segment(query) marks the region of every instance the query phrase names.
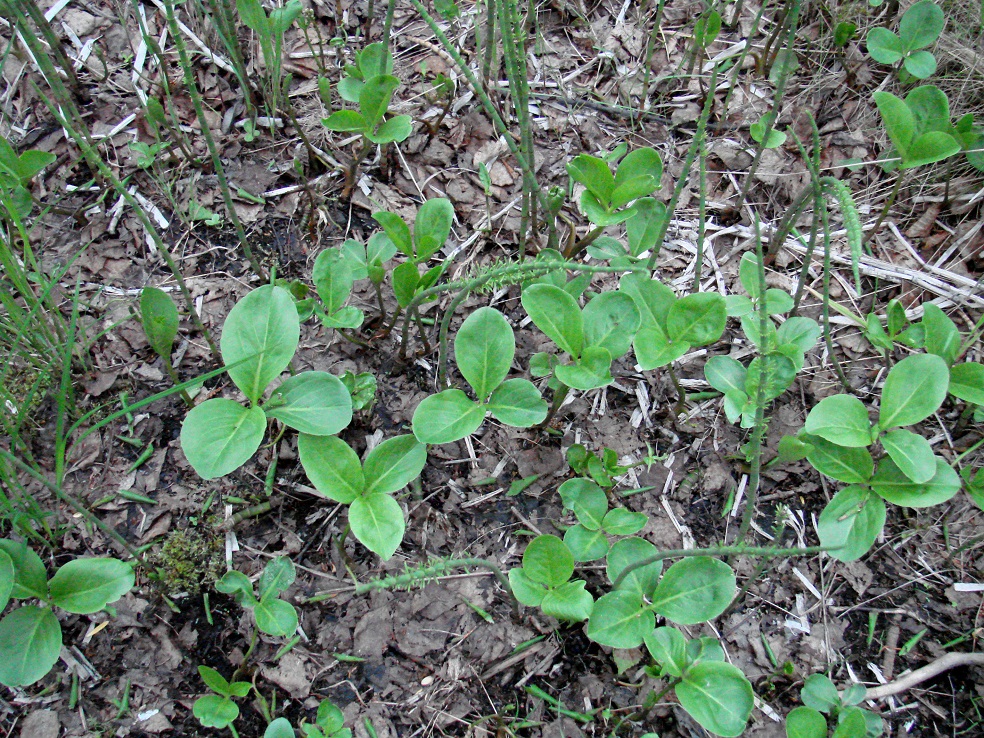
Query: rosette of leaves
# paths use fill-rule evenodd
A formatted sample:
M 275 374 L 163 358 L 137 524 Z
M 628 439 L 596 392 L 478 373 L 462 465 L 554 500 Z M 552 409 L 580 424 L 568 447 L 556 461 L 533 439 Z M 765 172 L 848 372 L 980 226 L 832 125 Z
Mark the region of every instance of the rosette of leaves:
M 522 557 L 522 566 L 510 570 L 508 576 L 513 593 L 520 603 L 532 607 L 538 607 L 546 614 L 561 620 L 579 622 L 589 618 L 592 609 L 593 597 L 585 589 L 585 581 L 570 579 L 574 571 L 575 557 L 561 539 L 552 535 L 539 535 L 529 543 Z
M 650 194 L 659 188 L 663 165 L 658 153 L 652 148 L 644 147 L 627 154 L 618 165 L 616 173 L 612 174 L 608 160 L 582 153 L 567 164 L 567 170 L 570 178 L 586 187 L 579 200 L 582 212 L 596 226 L 603 227 L 624 222 L 635 214 L 634 208 L 626 207 L 631 203 Z
M 754 705 L 753 688 L 740 669 L 725 661 L 725 654 L 719 642 L 715 638 L 704 637 L 689 640 L 676 628 L 666 626 L 657 628 L 645 637 L 646 647 L 659 666 L 658 676 L 672 678 L 675 682 L 674 691 L 682 707 L 704 728 L 714 734 L 727 737 L 740 736 L 744 731 Z
M 265 403 L 260 403 L 269 386 L 288 366 L 299 342 L 299 320 L 293 297 L 282 287 L 265 285 L 249 293 L 232 308 L 224 324 L 220 340 L 220 349 L 230 377 L 247 398 L 249 407 L 225 398 L 210 399 L 192 409 L 183 422 L 180 439 L 183 451 L 195 471 L 205 479 L 213 479 L 232 472 L 252 457 L 262 441 L 269 419 L 275 419 L 302 433 L 312 435 L 331 435 L 345 428 L 352 418 L 352 400 L 343 383 L 331 373 L 313 371 L 300 373 L 287 379 L 275 388 Z
M 657 280 L 651 279 L 644 272 L 625 274 L 621 279 L 619 292 L 631 297 L 641 317 L 641 324 L 633 339 L 633 348 L 637 361 L 644 371 L 668 365 L 681 357 L 692 348 L 707 345 L 719 339 L 724 330 L 727 316 L 724 298 L 716 293 L 696 293 L 678 299 L 671 288 Z
M 888 65 L 894 65 L 902 60 L 902 68 L 913 78 L 924 79 L 930 76 L 936 71 L 937 64 L 934 55 L 925 49 L 938 39 L 945 25 L 945 18 L 942 9 L 930 0 L 922 0 L 909 8 L 900 19 L 898 35 L 883 27 L 872 28 L 866 38 L 866 45 L 870 56 L 877 62 Z
M 911 324 L 901 302 L 896 299 L 891 299 L 887 305 L 884 327 L 878 315 L 874 311 L 868 314 L 865 321 L 864 335 L 872 345 L 884 352 L 894 351 L 896 344 L 915 349 L 925 347 L 925 326 L 921 323 Z
M 347 371 L 341 375 L 340 379 L 352 397 L 353 411 L 357 411 L 372 407 L 375 400 L 377 385 L 376 377 L 370 372 L 362 372 L 358 374 Z
M 405 529 L 403 510 L 392 495 L 407 485 L 419 475 L 426 461 L 426 447 L 412 435 L 402 435 L 384 441 L 370 451 L 363 462 L 349 445 L 337 437 L 300 434 L 298 446 L 300 460 L 309 479 L 320 494 L 349 507 L 349 525 L 357 540 L 385 560 L 391 557 L 402 540 Z
M 907 428 L 920 422 L 936 412 L 946 397 L 950 377 L 946 362 L 937 355 L 923 354 L 903 358 L 888 373 L 881 394 L 878 421 L 872 425 L 866 405 L 852 395 L 840 394 L 823 399 L 808 414 L 803 432 L 798 436 L 801 453 L 819 473 L 848 485 L 836 494 L 820 515 L 818 529 L 821 544 L 832 548 L 829 554 L 840 561 L 854 561 L 869 550 L 886 522 L 886 501 L 908 508 L 922 508 L 942 503 L 953 497 L 960 489 L 960 478 L 945 460 L 934 454 L 929 442 Z M 876 464 L 869 448 L 878 442 L 885 454 Z
M 18 155 L 5 137 L 0 136 L 0 199 L 9 212 L 14 213 L 20 218 L 28 218 L 32 209 L 32 199 L 28 186 L 30 182 L 38 173 L 55 160 L 55 154 L 37 150 L 29 150 Z
M 412 118 L 408 115 L 398 115 L 384 121 L 393 94 L 401 82 L 392 74 L 393 64 L 391 55 L 383 43 L 375 43 L 367 46 L 357 57 L 356 65 L 345 66 L 346 75 L 336 86 L 343 100 L 359 105 L 358 111 L 348 109 L 336 111 L 321 122 L 330 130 L 338 132 L 356 132 L 373 143 L 382 144 L 405 141 L 412 131 Z
M 448 265 L 447 259 L 421 274 L 418 266 L 432 257 L 442 247 L 449 236 L 454 216 L 453 205 L 445 198 L 433 198 L 424 203 L 417 211 L 412 234 L 406 222 L 394 213 L 383 211 L 374 213 L 372 217 L 378 222 L 396 249 L 408 257 L 407 261 L 394 268 L 392 272 L 393 289 L 400 308 L 406 308 L 417 294 L 433 286 L 443 274 Z
M 614 478 L 627 472 L 631 467 L 618 464 L 617 452 L 610 448 L 604 448 L 601 456 L 589 451 L 581 444 L 574 444 L 566 451 L 566 459 L 574 473 L 583 477 L 589 477 L 598 485 L 607 489 L 613 487 L 615 482 Z
M 294 606 L 280 598 L 281 594 L 289 588 L 295 579 L 295 568 L 288 557 L 276 557 L 267 563 L 259 579 L 257 592 L 255 592 L 251 581 L 245 574 L 235 570 L 228 571 L 215 585 L 216 590 L 233 597 L 241 607 L 252 612 L 258 629 L 263 633 L 273 636 L 289 636 L 296 631 L 298 624 L 298 616 Z
M 251 683 L 242 681 L 228 682 L 218 671 L 203 665 L 198 665 L 198 672 L 206 685 L 214 694 L 206 695 L 198 698 L 193 705 L 193 714 L 204 727 L 212 727 L 220 729 L 229 728 L 239 715 L 238 705 L 234 702 L 234 698 L 242 698 L 247 696 L 251 688 Z
M 83 615 L 97 613 L 132 589 L 135 580 L 133 568 L 124 562 L 110 558 L 79 558 L 62 565 L 49 580 L 44 564 L 38 555 L 24 544 L 0 538 L 0 611 L 6 608 L 11 599 L 24 600 L 40 600 L 41 605 L 30 604 L 11 610 L 0 622 L 0 683 L 10 687 L 19 687 L 33 684 L 43 678 L 58 661 L 62 645 L 62 629 L 53 608 L 57 607 L 68 612 Z
M 558 490 L 565 508 L 572 511 L 579 522 L 566 530 L 563 539 L 576 561 L 585 562 L 600 559 L 607 555 L 610 549 L 608 536 L 631 536 L 643 528 L 649 519 L 646 515 L 620 507 L 609 509 L 608 498 L 605 492 L 598 484 L 584 478 L 576 478 L 565 481 Z
M 876 91 L 873 96 L 889 137 L 900 160 L 886 165 L 886 170 L 897 166 L 902 169 L 909 169 L 943 160 L 961 151 L 961 145 L 952 134 L 954 130 L 951 124 L 948 98 L 944 92 L 931 85 L 925 85 L 912 89 L 903 100 L 886 91 Z
M 536 386 L 526 379 L 518 378 L 506 379 L 515 354 L 515 339 L 512 327 L 500 312 L 489 306 L 475 311 L 463 322 L 456 335 L 454 343 L 455 361 L 459 370 L 474 392 L 475 400 L 459 389 L 451 388 L 425 398 L 415 409 L 412 420 L 413 433 L 422 443 L 441 444 L 462 439 L 478 430 L 488 412 L 505 425 L 524 428 L 540 423 L 547 417 L 547 405 Z
M 832 681 L 824 674 L 812 674 L 805 679 L 801 694 L 803 706 L 795 708 L 787 715 L 785 726 L 787 738 L 828 738 L 828 724 L 824 714 L 830 717 L 835 738 L 876 738 L 883 733 L 883 723 L 881 717 L 871 711 L 858 707 L 867 692 L 863 684 L 854 684 L 842 692 L 838 691 Z
M 622 356 L 627 352 L 640 325 L 640 313 L 631 297 L 620 291 L 608 291 L 595 296 L 582 310 L 575 299 L 565 290 L 549 284 L 533 284 L 523 290 L 521 302 L 534 324 L 570 358 L 569 362 L 561 364 L 558 357 L 545 353 L 538 353 L 531 358 L 530 367 L 533 376 L 547 376 L 552 372 L 555 378 L 565 386 L 580 390 L 588 390 L 606 386 L 613 381 L 610 369 L 613 360 Z

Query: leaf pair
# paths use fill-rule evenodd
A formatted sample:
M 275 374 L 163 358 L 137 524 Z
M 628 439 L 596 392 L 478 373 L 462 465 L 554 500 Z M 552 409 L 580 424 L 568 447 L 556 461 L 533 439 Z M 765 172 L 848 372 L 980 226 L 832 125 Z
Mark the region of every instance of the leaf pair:
M 98 612 L 121 597 L 134 586 L 134 573 L 132 567 L 116 559 L 102 558 L 79 558 L 64 564 L 49 581 L 43 562 L 38 555 L 24 544 L 0 538 L 0 610 L 5 608 L 10 599 L 41 599 L 47 606 L 27 605 L 14 610 L 0 621 L 0 683 L 10 687 L 25 686 L 35 683 L 47 674 L 58 660 L 62 644 L 61 625 L 50 606 L 55 606 L 75 614 L 90 614 Z
M 637 361 L 643 370 L 650 370 L 672 363 L 692 348 L 709 344 L 720 338 L 725 326 L 727 314 L 724 298 L 716 293 L 699 293 L 677 298 L 673 291 L 660 281 L 651 279 L 646 274 L 637 272 L 622 276 L 619 292 L 631 297 L 641 317 L 641 326 L 634 336 L 633 347 Z
M 634 214 L 634 210 L 626 207 L 629 203 L 650 194 L 659 187 L 663 169 L 662 161 L 654 149 L 648 147 L 635 150 L 624 157 L 613 175 L 606 160 L 585 154 L 578 155 L 567 166 L 569 177 L 586 188 L 580 199 L 581 209 L 591 222 L 598 226 L 607 226 L 623 222 Z
M 795 365 L 787 356 L 779 353 L 754 358 L 747 368 L 730 356 L 713 356 L 705 363 L 704 370 L 705 378 L 712 387 L 724 395 L 723 409 L 730 423 L 741 421 L 742 428 L 754 427 L 756 410 L 759 402 L 768 403 L 777 398 L 790 387 L 797 373 Z M 791 318 L 783 327 L 795 320 Z
M 509 583 L 518 602 L 531 607 L 538 607 L 546 614 L 562 620 L 577 622 L 587 619 L 591 613 L 593 598 L 585 589 L 585 582 L 581 580 L 569 581 L 574 569 L 574 556 L 561 539 L 552 535 L 540 535 L 528 544 L 522 559 L 522 566 L 509 571 Z
M 252 582 L 245 574 L 234 570 L 229 571 L 214 585 L 218 591 L 231 596 L 245 609 L 252 611 L 257 627 L 261 632 L 274 636 L 289 636 L 298 629 L 298 617 L 294 606 L 279 598 L 281 593 L 288 589 L 295 580 L 295 569 L 289 558 L 277 557 L 268 562 L 261 574 L 258 584 L 258 595 L 254 592 Z
M 190 411 L 183 423 L 181 433 L 182 449 L 195 471 L 205 479 L 218 478 L 233 471 L 250 459 L 262 442 L 268 419 L 276 419 L 305 434 L 332 435 L 346 427 L 353 417 L 351 396 L 338 378 L 326 372 L 304 372 L 289 378 L 279 385 L 263 407 L 258 404 L 270 383 L 287 368 L 299 342 L 299 315 L 291 295 L 282 287 L 265 285 L 249 293 L 234 306 L 224 324 L 220 342 L 220 349 L 230 377 L 252 404 L 247 408 L 232 400 L 221 398 L 210 399 Z
M 828 738 L 828 728 L 824 713 L 829 714 L 836 726 L 834 734 L 836 738 L 862 738 L 880 736 L 883 731 L 883 721 L 876 713 L 856 706 L 864 699 L 866 688 L 860 684 L 853 684 L 841 693 L 826 675 L 812 674 L 806 678 L 801 693 L 801 700 L 805 706 L 794 708 L 788 715 L 786 721 L 786 738 Z
M 211 727 L 222 729 L 230 726 L 239 715 L 239 709 L 233 699 L 247 696 L 251 688 L 251 683 L 242 681 L 228 682 L 218 671 L 203 665 L 198 665 L 198 671 L 203 681 L 216 694 L 206 695 L 197 699 L 193 706 L 193 714 L 204 727 Z
M 588 480 L 576 478 L 565 481 L 558 490 L 565 508 L 572 510 L 579 522 L 565 531 L 564 542 L 573 554 L 576 561 L 592 561 L 605 557 L 609 551 L 608 535 L 617 536 L 630 536 L 642 529 L 648 520 L 646 515 L 618 507 L 608 510 L 608 497 L 600 486 Z
M 419 475 L 426 461 L 426 447 L 411 435 L 396 436 L 381 443 L 368 453 L 363 464 L 349 445 L 337 437 L 301 434 L 298 446 L 300 460 L 308 477 L 318 492 L 335 501 L 349 506 L 349 523 L 356 538 L 368 548 L 385 560 L 391 557 L 402 540 L 405 529 L 403 510 L 391 494 L 403 488 Z
M 882 27 L 872 28 L 867 35 L 866 43 L 870 56 L 880 63 L 893 65 L 902 59 L 904 70 L 917 79 L 924 79 L 932 75 L 936 70 L 936 60 L 932 53 L 922 49 L 934 43 L 939 37 L 945 25 L 944 12 L 930 0 L 922 0 L 909 8 L 901 18 L 898 35 Z
M 460 372 L 473 390 L 477 400 L 472 400 L 460 389 L 448 389 L 424 399 L 414 411 L 412 425 L 415 436 L 423 443 L 440 444 L 456 441 L 477 431 L 488 411 L 500 422 L 515 427 L 529 427 L 544 420 L 547 413 L 547 405 L 534 385 L 526 379 L 506 379 L 515 354 L 515 340 L 512 327 L 501 313 L 491 307 L 483 307 L 470 314 L 458 331 L 454 342 L 455 360 Z
M 605 386 L 613 381 L 610 370 L 611 362 L 627 352 L 640 325 L 640 313 L 631 297 L 620 291 L 608 291 L 596 296 L 581 310 L 573 297 L 563 289 L 547 284 L 534 284 L 523 290 L 521 301 L 532 322 L 574 361 L 567 364 L 550 364 L 545 355 L 535 355 L 530 363 L 535 375 L 543 375 L 552 369 L 557 380 L 567 386 L 578 390 L 587 390 Z
M 453 205 L 445 198 L 433 198 L 422 204 L 415 217 L 413 232 L 402 218 L 394 213 L 383 211 L 374 213 L 373 217 L 380 225 L 396 249 L 408 257 L 409 261 L 402 263 L 393 270 L 393 288 L 400 308 L 406 308 L 417 294 L 433 286 L 442 275 L 447 267 L 447 260 L 425 271 L 421 276 L 418 266 L 438 252 L 449 237 L 454 217 Z
M 754 697 L 751 685 L 740 669 L 725 661 L 724 651 L 716 639 L 706 637 L 688 640 L 677 628 L 666 626 L 656 629 L 644 638 L 647 649 L 661 667 L 661 676 L 669 676 L 679 680 L 673 689 L 683 708 L 704 728 L 719 736 L 740 736 L 744 731 L 754 705 Z
M 915 88 L 903 100 L 888 92 L 876 91 L 873 96 L 889 137 L 901 159 L 900 168 L 907 169 L 944 160 L 961 150 L 961 145 L 952 134 L 948 99 L 944 93 L 936 87 L 927 85 Z
M 382 144 L 405 141 L 412 131 L 412 118 L 408 115 L 397 115 L 384 122 L 384 117 L 387 111 L 394 92 L 401 82 L 392 74 L 393 64 L 391 55 L 384 44 L 376 43 L 367 46 L 357 57 L 357 66 L 346 66 L 347 75 L 337 85 L 339 93 L 346 101 L 359 104 L 359 111 L 349 110 L 336 111 L 321 122 L 330 130 L 338 132 L 357 132 L 373 143 Z

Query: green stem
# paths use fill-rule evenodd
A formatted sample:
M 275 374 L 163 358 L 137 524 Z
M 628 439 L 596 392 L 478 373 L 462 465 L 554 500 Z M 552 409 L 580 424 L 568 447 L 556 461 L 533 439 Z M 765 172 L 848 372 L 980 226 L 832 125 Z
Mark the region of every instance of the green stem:
M 879 230 L 883 221 L 894 204 L 900 190 L 903 179 L 903 172 L 905 171 L 900 169 L 890 194 L 873 227 L 864 237 L 863 244 L 867 244 Z
M 554 392 L 551 404 L 547 414 L 543 421 L 536 426 L 537 429 L 542 429 L 547 427 L 561 407 L 571 388 L 566 385 L 563 384 Z

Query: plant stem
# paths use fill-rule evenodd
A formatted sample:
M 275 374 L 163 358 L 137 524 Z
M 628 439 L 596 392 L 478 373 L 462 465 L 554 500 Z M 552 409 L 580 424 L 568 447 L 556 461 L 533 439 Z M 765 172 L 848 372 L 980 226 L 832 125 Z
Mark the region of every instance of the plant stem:
M 876 221 L 872 229 L 865 235 L 863 243 L 867 244 L 879 230 L 884 219 L 894 204 L 900 190 L 904 176 L 903 174 L 904 170 L 899 169 L 895 182 L 887 200 Z
M 534 427 L 537 429 L 542 429 L 547 427 L 561 407 L 571 388 L 566 385 L 562 384 L 553 394 L 552 401 L 547 414 L 543 421 Z

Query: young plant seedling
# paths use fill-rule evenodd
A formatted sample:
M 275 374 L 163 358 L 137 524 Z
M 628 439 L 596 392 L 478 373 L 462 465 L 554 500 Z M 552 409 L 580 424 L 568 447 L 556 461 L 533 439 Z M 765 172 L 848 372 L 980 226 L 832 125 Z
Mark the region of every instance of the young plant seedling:
M 414 480 L 420 473 L 426 461 L 426 447 L 411 435 L 396 436 L 381 443 L 368 453 L 363 464 L 349 444 L 334 436 L 316 436 L 301 433 L 298 445 L 300 460 L 310 481 L 321 494 L 339 503 L 349 505 L 349 523 L 352 532 L 361 543 L 385 560 L 391 557 L 402 540 L 405 529 L 403 510 L 392 495 Z
M 203 665 L 198 665 L 198 672 L 208 688 L 215 693 L 199 697 L 193 705 L 193 714 L 204 727 L 211 727 L 219 729 L 230 728 L 239 715 L 238 705 L 234 702 L 234 698 L 242 698 L 247 696 L 252 686 L 249 682 L 238 681 L 230 683 L 215 670 Z
M 610 549 L 608 536 L 630 536 L 640 531 L 647 523 L 648 517 L 641 513 L 633 512 L 623 507 L 617 507 L 609 510 L 607 496 L 600 486 L 586 479 L 576 478 L 565 481 L 558 490 L 565 508 L 573 511 L 579 523 L 565 530 L 563 541 L 578 562 L 592 561 L 605 557 Z
M 173 375 L 173 369 L 171 361 L 171 354 L 179 325 L 179 317 L 177 309 L 169 295 L 160 289 L 152 287 L 146 287 L 141 291 L 140 306 L 141 320 L 145 335 L 151 347 L 162 359 L 169 375 Z
M 891 299 L 886 308 L 886 318 L 884 326 L 876 313 L 872 312 L 867 315 L 863 332 L 868 341 L 885 355 L 894 350 L 896 344 L 914 349 L 923 348 L 925 344 L 925 328 L 921 323 L 911 324 L 906 314 L 905 309 L 900 301 L 896 299 Z
M 55 155 L 48 152 L 29 150 L 18 155 L 5 137 L 0 136 L 0 201 L 10 212 L 15 213 L 21 218 L 29 217 L 32 207 L 32 199 L 28 186 L 30 182 L 38 173 L 55 160 Z
M 659 665 L 657 676 L 671 679 L 675 682 L 674 691 L 681 705 L 702 727 L 719 736 L 740 736 L 744 731 L 754 705 L 753 688 L 740 669 L 725 661 L 725 654 L 719 642 L 715 638 L 704 637 L 689 640 L 676 628 L 665 626 L 657 628 L 645 638 L 646 648 Z
M 304 738 L 352 738 L 352 730 L 344 727 L 344 715 L 338 707 L 328 700 L 323 700 L 319 705 L 314 726 L 302 722 L 301 729 L 304 733 Z
M 340 379 L 326 372 L 302 372 L 283 381 L 261 406 L 261 400 L 269 386 L 289 365 L 299 342 L 298 312 L 291 295 L 281 287 L 266 284 L 249 293 L 232 308 L 224 324 L 220 342 L 220 349 L 230 377 L 250 403 L 249 407 L 225 398 L 211 398 L 191 410 L 182 424 L 181 444 L 188 461 L 202 478 L 213 479 L 231 473 L 251 458 L 261 443 L 269 420 L 273 418 L 306 435 L 332 435 L 345 428 L 352 418 L 352 398 Z
M 765 137 L 767 126 L 767 119 L 770 113 L 766 113 L 755 123 L 750 126 L 750 134 L 753 140 L 761 145 L 766 149 L 772 149 L 781 147 L 785 142 L 787 138 L 786 134 L 773 128 L 769 130 L 767 140 Z
M 936 71 L 937 63 L 933 54 L 925 49 L 938 39 L 945 25 L 944 14 L 940 7 L 930 0 L 922 0 L 909 8 L 900 19 L 898 35 L 881 26 L 870 29 L 866 39 L 867 51 L 875 61 L 888 65 L 894 65 L 901 61 L 903 70 L 915 79 L 924 79 L 930 76 Z
M 532 607 L 538 607 L 546 614 L 562 620 L 579 622 L 589 618 L 594 598 L 585 589 L 586 582 L 582 580 L 569 580 L 574 571 L 575 557 L 561 539 L 552 535 L 539 535 L 528 544 L 522 558 L 522 566 L 510 570 L 508 575 L 513 594 L 521 604 Z
M 614 176 L 607 160 L 586 154 L 575 157 L 566 167 L 570 178 L 586 188 L 579 200 L 582 212 L 596 226 L 603 227 L 624 222 L 635 214 L 634 208 L 626 207 L 632 202 L 648 195 L 660 187 L 663 165 L 658 153 L 652 148 L 647 147 L 638 149 L 626 155 L 619 164 Z
M 345 372 L 339 377 L 352 397 L 353 411 L 357 412 L 367 408 L 371 408 L 375 401 L 377 386 L 376 377 L 370 372 L 363 372 L 356 374 L 349 372 Z
M 873 425 L 869 420 L 867 406 L 854 396 L 843 394 L 825 398 L 809 412 L 803 431 L 797 436 L 804 445 L 801 452 L 815 469 L 826 476 L 849 485 L 836 493 L 820 515 L 818 529 L 821 544 L 831 548 L 830 555 L 841 561 L 854 561 L 868 551 L 886 522 L 886 501 L 904 507 L 919 508 L 939 504 L 952 498 L 960 489 L 960 478 L 945 460 L 935 455 L 927 440 L 905 428 L 920 422 L 936 412 L 946 397 L 949 380 L 947 363 L 937 355 L 921 354 L 907 357 L 896 364 L 888 374 L 882 389 L 878 421 Z M 876 462 L 867 448 L 878 442 L 886 455 Z
M 897 166 L 904 170 L 944 160 L 960 151 L 961 145 L 952 134 L 948 99 L 942 91 L 930 84 L 914 88 L 903 100 L 886 91 L 876 91 L 873 96 L 889 137 L 900 160 L 898 163 L 892 161 L 888 169 Z
M 290 636 L 297 630 L 298 616 L 294 606 L 280 598 L 281 594 L 293 584 L 295 577 L 295 568 L 288 557 L 276 557 L 266 564 L 258 582 L 258 593 L 254 592 L 252 583 L 247 575 L 234 570 L 228 571 L 215 585 L 216 590 L 233 597 L 241 607 L 252 612 L 257 628 L 263 633 L 273 636 Z
M 21 687 L 36 683 L 50 671 L 58 660 L 62 646 L 62 629 L 52 608 L 56 607 L 71 613 L 85 615 L 99 612 L 131 590 L 135 580 L 133 568 L 128 564 L 113 558 L 77 558 L 61 566 L 49 580 L 43 563 L 38 555 L 24 544 L 0 538 L 0 611 L 4 610 L 11 599 L 39 599 L 41 605 L 25 605 L 11 611 L 0 622 L 0 683 L 10 687 Z
M 274 7 L 268 15 L 258 0 L 237 0 L 237 8 L 243 23 L 255 32 L 260 44 L 266 72 L 263 81 L 264 91 L 272 133 L 275 125 L 275 119 L 279 112 L 281 100 L 285 98 L 289 81 L 289 74 L 286 78 L 281 75 L 283 38 L 287 30 L 301 14 L 302 8 L 300 0 L 290 0 L 282 7 Z
M 785 727 L 787 738 L 828 738 L 828 726 L 825 714 L 831 718 L 835 736 L 839 738 L 877 738 L 884 730 L 881 717 L 875 713 L 857 706 L 863 701 L 867 689 L 861 684 L 854 684 L 840 693 L 832 681 L 824 674 L 812 674 L 806 678 L 800 695 L 804 706 L 795 708 L 787 715 Z
M 547 405 L 537 388 L 530 381 L 520 378 L 507 379 L 515 353 L 515 339 L 512 327 L 501 313 L 493 308 L 483 307 L 473 312 L 459 328 L 454 342 L 455 360 L 460 372 L 472 389 L 476 399 L 472 400 L 461 389 L 448 389 L 424 399 L 414 411 L 412 425 L 415 436 L 424 444 L 441 444 L 456 441 L 477 431 L 488 412 L 505 425 L 524 428 L 543 422 L 547 414 Z
M 582 444 L 574 444 L 566 451 L 566 458 L 571 468 L 578 476 L 589 477 L 598 485 L 606 489 L 613 487 L 615 483 L 615 477 L 621 476 L 632 467 L 619 465 L 616 452 L 610 448 L 604 448 L 600 457 L 596 454 L 587 450 Z
M 561 363 L 557 356 L 539 352 L 531 358 L 530 367 L 533 376 L 546 376 L 552 373 L 563 386 L 580 390 L 588 390 L 606 386 L 613 381 L 610 369 L 613 360 L 626 354 L 640 325 L 640 313 L 631 297 L 621 291 L 610 291 L 599 294 L 587 303 L 584 309 L 580 309 L 575 298 L 565 290 L 549 284 L 534 284 L 523 290 L 521 302 L 534 324 L 571 358 L 568 363 Z

